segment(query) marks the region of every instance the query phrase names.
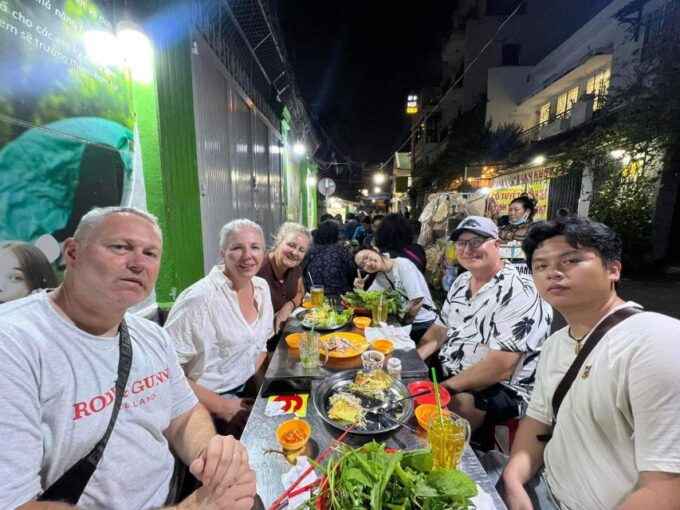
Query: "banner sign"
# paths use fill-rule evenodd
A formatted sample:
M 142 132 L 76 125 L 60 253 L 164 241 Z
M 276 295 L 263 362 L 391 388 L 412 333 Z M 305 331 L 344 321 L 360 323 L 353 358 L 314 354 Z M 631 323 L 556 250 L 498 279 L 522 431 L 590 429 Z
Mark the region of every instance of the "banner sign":
M 520 186 L 534 181 L 547 180 L 550 176 L 551 169 L 548 167 L 540 167 L 526 170 L 507 175 L 503 175 L 492 179 L 492 188 L 508 188 L 516 186 Z
M 549 180 L 542 180 L 525 184 L 525 185 L 493 189 L 489 191 L 488 196 L 495 204 L 498 216 L 507 215 L 509 204 L 517 197 L 525 193 L 536 200 L 536 213 L 534 217 L 534 221 L 541 221 L 547 219 L 549 188 Z
M 55 286 L 64 268 L 60 255 L 60 244 L 72 235 L 82 216 L 93 207 L 129 205 L 145 208 L 146 200 L 140 151 L 134 151 L 135 128 L 131 78 L 114 32 L 114 20 L 110 17 L 113 0 L 0 0 L 0 161 L 0 242 L 13 241 L 12 247 L 0 251 L 0 273 L 19 269 L 24 280 Z M 26 264 L 17 257 L 15 250 L 22 250 L 41 263 Z M 25 286 L 24 293 L 38 289 Z

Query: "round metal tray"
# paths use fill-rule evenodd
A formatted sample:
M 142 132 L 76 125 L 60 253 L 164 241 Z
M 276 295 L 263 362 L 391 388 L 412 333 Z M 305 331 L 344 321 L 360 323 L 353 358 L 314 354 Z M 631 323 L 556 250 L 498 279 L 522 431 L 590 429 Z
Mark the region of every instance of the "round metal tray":
M 328 331 L 333 331 L 341 329 L 345 327 L 351 320 L 351 318 L 344 323 L 335 326 L 327 327 L 315 326 L 315 331 L 321 331 L 319 332 Z M 311 310 L 303 310 L 298 313 L 295 318 L 299 320 L 301 326 L 306 329 L 311 329 L 311 326 L 306 325 L 302 320 L 306 314 L 311 313 Z
M 358 370 L 350 370 L 337 373 L 321 381 L 314 389 L 312 393 L 313 404 L 317 412 L 326 423 L 340 430 L 346 430 L 349 426 L 332 420 L 328 417 L 329 403 L 329 398 L 337 392 L 346 391 L 360 398 L 363 407 L 370 408 L 379 405 L 382 401 L 352 392 L 348 389 L 348 385 L 353 382 Z M 367 425 L 365 429 L 354 428 L 351 433 L 361 435 L 374 435 L 381 434 L 398 429 L 402 425 L 386 417 L 369 412 L 366 416 Z M 396 408 L 387 413 L 405 422 L 412 416 L 414 404 L 412 398 L 396 404 Z M 410 393 L 401 381 L 393 378 L 393 385 L 385 391 L 387 401 L 392 402 L 408 396 Z

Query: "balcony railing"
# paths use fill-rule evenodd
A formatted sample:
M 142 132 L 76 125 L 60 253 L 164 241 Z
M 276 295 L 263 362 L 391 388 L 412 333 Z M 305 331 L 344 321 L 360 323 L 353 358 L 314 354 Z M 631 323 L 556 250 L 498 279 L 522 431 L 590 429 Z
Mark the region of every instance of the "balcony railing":
M 529 143 L 550 137 L 573 128 L 593 118 L 594 114 L 593 108 L 594 98 L 590 97 L 586 99 L 582 99 L 573 104 L 571 108 L 560 114 L 551 116 L 548 120 L 538 124 L 524 131 L 519 136 L 524 143 Z

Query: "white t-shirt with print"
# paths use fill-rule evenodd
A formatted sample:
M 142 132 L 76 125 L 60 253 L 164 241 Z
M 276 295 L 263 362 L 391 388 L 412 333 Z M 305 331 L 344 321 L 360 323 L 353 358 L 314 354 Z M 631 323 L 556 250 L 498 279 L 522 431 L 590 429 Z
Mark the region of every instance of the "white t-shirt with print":
M 40 494 L 76 462 L 86 455 L 102 437 L 110 421 L 119 357 L 119 339 L 92 336 L 75 327 L 58 314 L 44 292 L 0 306 L 0 436 L 4 440 L 0 452 L 0 509 L 15 508 Z M 161 507 L 167 496 L 175 462 L 163 433 L 173 419 L 193 408 L 198 402 L 180 368 L 171 341 L 158 325 L 127 313 L 125 318 L 132 342 L 132 365 L 119 414 L 103 456 L 78 503 L 78 508 L 123 510 Z
M 429 289 L 423 275 L 418 269 L 413 262 L 405 258 L 398 257 L 393 259 L 395 263 L 392 269 L 384 273 L 380 271 L 377 275 L 369 290 L 395 290 L 399 292 L 402 297 L 401 302 L 402 307 L 406 307 L 408 302 L 419 298 L 423 298 L 423 303 L 432 308 L 429 311 L 421 306 L 414 320 L 414 323 L 428 322 L 433 321 L 437 315 L 433 312 L 434 306 Z
M 215 266 L 208 275 L 183 291 L 176 301 L 166 321 L 165 328 L 173 340 L 180 363 L 185 366 L 188 377 L 209 390 L 220 393 L 240 387 L 254 374 L 256 358 L 266 350 L 267 340 L 272 334 L 274 316 L 268 283 L 262 278 L 255 276 L 252 280 L 258 315 L 253 323 L 247 323 L 240 310 L 237 295 L 230 280 L 224 274 L 224 266 Z
M 680 321 L 660 314 L 646 312 L 631 317 L 611 329 L 589 355 L 561 405 L 553 435 L 544 452 L 546 478 L 551 489 L 564 508 L 571 510 L 610 510 L 616 508 L 634 489 L 640 471 L 680 472 Z M 557 386 L 576 357 L 576 342 L 569 338 L 566 327 L 551 336 L 545 344 L 537 371 L 537 379 L 526 415 L 548 425 L 553 423 L 552 398 Z M 636 305 L 630 302 L 622 306 Z
M 516 391 L 527 401 L 533 383 L 536 367 L 542 344 L 549 334 L 552 321 L 552 308 L 539 295 L 530 276 L 520 274 L 511 263 L 506 262 L 502 269 L 473 296 L 469 290 L 471 275 L 468 271 L 460 275 L 453 283 L 436 324 L 447 329 L 447 339 L 440 349 L 439 356 L 445 375 L 453 376 L 484 359 L 490 350 L 524 353 L 511 379 L 503 383 Z

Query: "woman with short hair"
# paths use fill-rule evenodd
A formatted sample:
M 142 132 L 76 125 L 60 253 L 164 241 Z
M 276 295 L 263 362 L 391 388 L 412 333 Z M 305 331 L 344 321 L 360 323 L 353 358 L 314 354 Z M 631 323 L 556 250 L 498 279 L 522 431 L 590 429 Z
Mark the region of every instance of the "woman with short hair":
M 312 284 L 323 285 L 327 297 L 336 298 L 345 293 L 351 291 L 356 268 L 351 253 L 345 245 L 339 243 L 340 228 L 335 220 L 328 220 L 321 223 L 313 234 L 313 243 L 309 251 L 305 274 L 303 275 L 306 289 L 310 289 Z
M 406 218 L 400 213 L 390 213 L 383 217 L 378 228 L 374 234 L 373 243 L 381 253 L 388 253 L 391 258 L 399 257 L 408 259 L 416 266 L 421 273 L 424 273 L 426 268 L 426 258 L 424 249 L 418 244 L 414 242 L 413 235 L 410 224 Z
M 218 428 L 224 431 L 223 420 L 239 430 L 243 427 L 252 405 L 243 399 L 245 384 L 254 375 L 262 370 L 266 355 L 266 343 L 272 331 L 273 313 L 268 283 L 256 275 L 266 256 L 262 229 L 252 221 L 245 219 L 236 219 L 223 226 L 220 232 L 222 264 L 216 265 L 208 275 L 182 292 L 170 312 L 165 327 L 174 342 L 180 363 L 199 400 L 217 419 Z

